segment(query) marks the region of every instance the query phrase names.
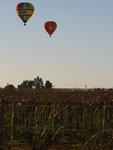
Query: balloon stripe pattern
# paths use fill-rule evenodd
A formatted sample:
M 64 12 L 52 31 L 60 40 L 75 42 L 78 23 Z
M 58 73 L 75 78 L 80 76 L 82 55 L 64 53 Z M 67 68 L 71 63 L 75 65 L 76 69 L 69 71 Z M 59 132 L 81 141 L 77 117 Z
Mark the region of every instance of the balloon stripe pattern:
M 16 6 L 16 10 L 17 14 L 21 19 L 24 23 L 25 26 L 26 24 L 26 23 L 30 18 L 34 12 L 34 6 L 30 3 L 20 3 Z
M 55 30 L 56 30 L 57 26 L 56 22 L 52 21 L 47 21 L 46 23 L 45 21 L 44 27 L 46 31 L 47 31 L 50 36 L 51 38 L 51 36 Z

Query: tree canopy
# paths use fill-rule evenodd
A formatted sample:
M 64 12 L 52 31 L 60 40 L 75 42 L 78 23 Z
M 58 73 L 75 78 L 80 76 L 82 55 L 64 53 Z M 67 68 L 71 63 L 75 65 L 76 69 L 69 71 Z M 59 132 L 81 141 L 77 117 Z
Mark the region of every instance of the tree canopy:
M 18 84 L 18 88 L 31 88 L 35 89 L 40 88 L 47 88 L 51 89 L 52 88 L 52 84 L 48 79 L 45 84 L 45 86 L 43 80 L 43 79 L 38 76 L 35 78 L 33 79 L 35 80 L 24 80 L 19 86 Z

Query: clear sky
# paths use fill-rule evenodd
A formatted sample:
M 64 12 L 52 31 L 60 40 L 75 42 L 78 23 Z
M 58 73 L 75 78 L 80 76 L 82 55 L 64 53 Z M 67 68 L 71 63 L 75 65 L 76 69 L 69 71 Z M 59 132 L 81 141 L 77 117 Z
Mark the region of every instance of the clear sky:
M 0 7 L 0 74 L 0 86 L 3 87 L 8 83 L 16 85 L 20 84 L 24 80 L 33 80 L 37 76 L 41 77 L 44 81 L 50 80 L 56 88 L 75 88 L 73 87 L 83 88 L 85 84 L 89 87 L 112 88 L 113 86 L 113 0 L 27 0 L 27 2 L 30 2 L 34 5 L 35 9 L 34 13 L 32 17 L 28 22 L 26 27 L 24 27 L 22 22 L 17 15 L 15 9 L 17 4 L 23 1 L 17 0 L 2 0 Z M 58 25 L 57 29 L 50 39 L 49 36 L 44 29 L 44 23 L 49 20 L 56 21 Z

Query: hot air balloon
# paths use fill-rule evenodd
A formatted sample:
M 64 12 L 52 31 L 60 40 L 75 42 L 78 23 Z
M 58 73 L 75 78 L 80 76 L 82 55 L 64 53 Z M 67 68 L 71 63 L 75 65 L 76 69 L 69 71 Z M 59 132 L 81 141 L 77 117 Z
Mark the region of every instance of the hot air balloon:
M 23 2 L 21 3 L 20 3 L 16 6 L 16 10 L 17 14 L 21 19 L 24 23 L 25 26 L 26 24 L 26 23 L 30 18 L 32 15 L 34 11 L 34 7 L 31 3 Z
M 44 27 L 46 31 L 47 31 L 50 36 L 51 38 L 51 36 L 55 30 L 56 30 L 57 26 L 56 22 L 52 21 L 47 21 L 46 23 L 45 21 Z

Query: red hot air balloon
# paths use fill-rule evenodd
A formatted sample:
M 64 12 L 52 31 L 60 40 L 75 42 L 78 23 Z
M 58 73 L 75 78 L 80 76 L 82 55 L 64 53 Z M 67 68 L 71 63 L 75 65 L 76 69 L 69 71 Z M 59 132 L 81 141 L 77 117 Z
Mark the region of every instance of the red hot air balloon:
M 46 31 L 47 31 L 50 36 L 51 38 L 51 36 L 55 30 L 56 30 L 57 26 L 56 22 L 52 21 L 47 21 L 46 23 L 45 21 L 44 27 Z

